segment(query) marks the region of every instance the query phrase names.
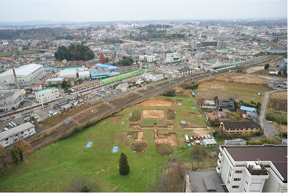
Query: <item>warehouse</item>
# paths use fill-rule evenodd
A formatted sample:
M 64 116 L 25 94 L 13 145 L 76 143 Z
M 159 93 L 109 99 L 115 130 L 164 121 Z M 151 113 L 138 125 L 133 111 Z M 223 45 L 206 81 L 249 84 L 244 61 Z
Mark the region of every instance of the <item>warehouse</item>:
M 30 64 L 28 65 L 20 66 L 19 68 L 15 68 L 15 71 L 18 82 L 20 87 L 29 86 L 34 83 L 38 80 L 44 76 L 44 69 L 42 65 L 34 64 Z M 15 87 L 16 85 L 14 74 L 12 69 L 10 69 L 0 74 L 0 86 L 7 87 Z
M 60 77 L 63 78 L 76 78 L 77 76 L 77 74 L 76 69 L 72 69 L 70 70 L 64 70 L 60 71 Z
M 0 143 L 4 148 L 14 143 L 14 141 L 19 139 L 20 138 L 26 138 L 30 136 L 35 134 L 36 133 L 35 129 L 35 125 L 29 122 L 22 124 L 16 127 L 0 133 Z

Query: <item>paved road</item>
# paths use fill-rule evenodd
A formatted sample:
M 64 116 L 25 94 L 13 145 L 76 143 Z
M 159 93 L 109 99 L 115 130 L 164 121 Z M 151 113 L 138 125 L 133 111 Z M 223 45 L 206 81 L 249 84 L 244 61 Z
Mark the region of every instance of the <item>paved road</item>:
M 279 137 L 277 133 L 277 129 L 271 124 L 268 124 L 267 121 L 266 122 L 264 115 L 265 117 L 265 112 L 267 104 L 269 97 L 270 94 L 274 92 L 286 91 L 285 89 L 281 89 L 279 90 L 275 90 L 266 92 L 265 95 L 265 96 L 261 110 L 261 112 L 259 118 L 261 127 L 264 129 L 264 134 L 266 137 L 271 136 L 275 136 Z

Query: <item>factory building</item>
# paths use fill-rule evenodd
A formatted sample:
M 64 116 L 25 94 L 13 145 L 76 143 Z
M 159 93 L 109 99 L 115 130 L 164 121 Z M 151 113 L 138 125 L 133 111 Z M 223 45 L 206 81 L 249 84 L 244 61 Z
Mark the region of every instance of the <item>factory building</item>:
M 20 87 L 30 86 L 30 85 L 34 84 L 34 83 L 45 75 L 44 73 L 44 69 L 42 65 L 34 64 L 30 64 L 28 65 L 20 66 L 19 68 L 15 68 L 15 71 L 18 82 Z M 10 87 L 12 88 L 16 86 L 16 83 L 13 71 L 14 70 L 10 69 L 0 74 L 0 86 L 5 87 Z

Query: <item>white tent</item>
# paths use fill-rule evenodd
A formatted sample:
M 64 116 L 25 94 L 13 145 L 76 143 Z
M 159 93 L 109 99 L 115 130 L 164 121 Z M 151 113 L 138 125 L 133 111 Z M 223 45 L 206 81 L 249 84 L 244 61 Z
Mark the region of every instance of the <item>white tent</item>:
M 204 138 L 203 143 L 205 146 L 206 147 L 212 147 L 217 145 L 217 142 L 213 139 L 205 139 Z

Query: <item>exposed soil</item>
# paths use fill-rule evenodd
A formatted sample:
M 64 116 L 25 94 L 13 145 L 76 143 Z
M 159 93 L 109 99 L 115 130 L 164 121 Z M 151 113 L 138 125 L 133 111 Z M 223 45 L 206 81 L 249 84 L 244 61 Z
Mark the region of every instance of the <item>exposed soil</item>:
M 147 143 L 145 143 L 141 142 L 143 143 L 134 143 L 131 145 L 131 149 L 134 151 L 139 152 L 145 152 L 145 151 L 147 147 Z
M 158 134 L 158 138 L 154 139 L 156 143 L 163 143 L 167 144 L 168 143 L 169 145 L 169 142 L 171 146 L 178 146 L 178 142 L 176 133 L 171 133 L 167 134 Z
M 207 92 L 204 96 L 201 91 L 201 96 L 196 96 L 195 98 L 197 102 L 197 104 L 200 98 L 204 98 L 206 100 L 214 100 L 215 96 L 218 96 L 218 100 L 222 100 L 226 99 L 233 98 L 236 96 L 237 98 L 236 94 L 234 97 L 234 94 L 229 93 L 217 90 L 212 90 L 212 89 L 208 91 Z M 196 93 L 197 95 L 199 94 L 197 93 Z
M 221 85 L 211 83 L 211 88 L 216 90 L 225 91 L 225 87 Z
M 271 97 L 271 98 L 280 99 L 286 99 L 287 101 L 287 91 L 282 91 L 284 92 L 277 92 L 272 94 Z
M 140 121 L 141 119 L 141 111 L 139 110 L 134 110 L 130 117 L 129 116 L 129 121 Z
M 170 119 L 175 119 L 175 114 L 174 110 L 170 109 L 167 109 L 167 119 L 172 120 Z
M 268 108 L 273 110 L 274 111 L 281 112 L 285 112 L 286 114 L 287 110 L 287 100 L 270 98 L 268 102 Z
M 121 122 L 121 121 L 123 117 L 123 115 L 113 115 L 111 119 L 114 124 Z
M 148 100 L 134 106 L 171 106 L 169 107 L 173 106 L 173 101 L 171 100 L 156 99 L 152 100 Z
M 143 110 L 143 118 L 165 118 L 165 114 L 164 110 Z

